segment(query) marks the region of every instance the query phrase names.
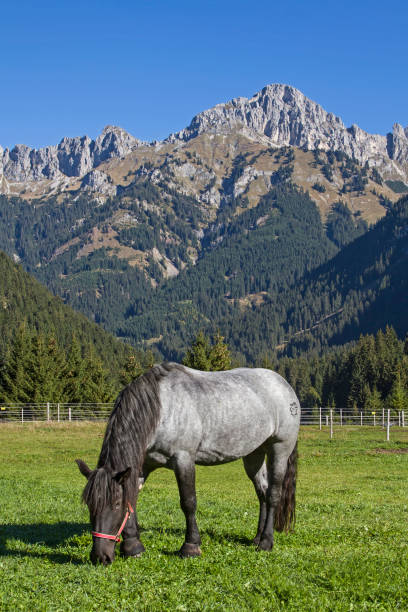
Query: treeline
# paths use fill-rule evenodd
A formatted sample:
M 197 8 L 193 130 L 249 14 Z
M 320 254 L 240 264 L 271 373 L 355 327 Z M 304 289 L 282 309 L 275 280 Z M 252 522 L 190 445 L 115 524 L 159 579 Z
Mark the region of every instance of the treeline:
M 328 406 L 336 408 L 346 408 L 356 411 L 362 410 L 368 412 L 380 410 L 384 407 L 393 410 L 408 410 L 408 334 L 404 341 L 400 340 L 392 327 L 386 327 L 385 331 L 379 330 L 376 335 L 362 335 L 355 346 L 341 349 L 319 358 L 292 358 L 284 357 L 275 365 L 278 372 L 292 385 L 299 397 L 303 410 L 311 410 L 319 406 Z M 263 365 L 274 367 L 270 362 L 264 360 Z
M 129 348 L 122 361 L 118 361 L 115 368 L 106 368 L 102 360 L 96 352 L 94 345 L 89 344 L 82 347 L 75 335 L 66 350 L 59 343 L 55 336 L 29 331 L 24 323 L 18 329 L 13 340 L 5 349 L 3 358 L 0 362 L 0 403 L 40 403 L 44 402 L 79 403 L 103 403 L 112 401 L 117 395 L 120 389 L 152 366 L 154 362 L 153 354 L 133 351 Z
M 267 358 L 259 358 L 257 365 L 276 370 L 293 386 L 299 398 L 304 412 L 312 412 L 321 406 L 370 412 L 388 408 L 394 411 L 408 409 L 408 335 L 404 341 L 399 339 L 393 328 L 387 327 L 373 335 L 362 336 L 354 346 L 344 347 L 321 357 L 282 358 L 274 363 Z M 121 388 L 150 368 L 156 362 L 155 355 L 150 351 L 145 352 L 128 349 L 127 353 L 114 369 L 107 369 L 91 344 L 82 347 L 75 336 L 66 350 L 59 344 L 55 336 L 29 331 L 25 325 L 21 325 L 7 349 L 4 360 L 0 360 L 0 403 L 39 403 L 46 402 L 87 403 L 110 402 L 116 397 Z M 238 365 L 223 337 L 217 332 L 212 339 L 200 332 L 187 350 L 182 361 L 187 366 L 206 371 L 226 370 Z

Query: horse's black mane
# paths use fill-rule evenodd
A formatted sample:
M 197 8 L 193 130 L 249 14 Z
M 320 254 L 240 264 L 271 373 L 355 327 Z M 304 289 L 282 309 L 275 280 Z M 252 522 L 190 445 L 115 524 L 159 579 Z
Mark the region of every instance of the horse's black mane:
M 88 505 L 91 512 L 97 512 L 107 505 L 112 503 L 117 485 L 112 475 L 132 467 L 131 475 L 125 482 L 125 500 L 134 503 L 138 492 L 138 479 L 143 463 L 147 446 L 151 435 L 156 429 L 160 416 L 159 382 L 174 369 L 184 369 L 180 365 L 173 363 L 164 363 L 154 367 L 131 383 L 119 394 L 108 422 L 96 470 L 91 474 L 83 493 L 83 499 Z

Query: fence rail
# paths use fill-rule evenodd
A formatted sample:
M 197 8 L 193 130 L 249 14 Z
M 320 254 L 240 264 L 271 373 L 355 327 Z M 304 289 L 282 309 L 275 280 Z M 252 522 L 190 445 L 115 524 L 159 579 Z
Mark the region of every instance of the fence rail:
M 79 404 L 59 403 L 47 403 L 25 404 L 4 404 L 0 405 L 0 423 L 17 421 L 21 423 L 43 421 L 49 422 L 78 421 L 106 421 L 113 408 L 114 403 L 83 403 Z
M 57 422 L 74 421 L 106 421 L 113 407 L 114 403 L 84 403 L 76 404 L 43 402 L 45 403 L 17 404 L 0 404 L 0 424 L 5 422 L 18 421 L 22 423 L 37 421 Z M 329 428 L 333 432 L 333 427 L 352 426 L 367 426 L 389 428 L 394 426 L 405 427 L 407 423 L 408 410 L 393 411 L 386 409 L 375 412 L 371 412 L 341 408 L 334 408 L 323 407 L 319 408 L 302 408 L 301 425 L 309 426 L 317 426 L 321 428 Z

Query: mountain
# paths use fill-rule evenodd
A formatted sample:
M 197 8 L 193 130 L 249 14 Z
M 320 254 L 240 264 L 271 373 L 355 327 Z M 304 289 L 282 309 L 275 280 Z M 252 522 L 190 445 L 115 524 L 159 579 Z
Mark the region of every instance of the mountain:
M 187 141 L 204 133 L 213 134 L 228 133 L 237 128 L 251 138 L 276 146 L 293 146 L 303 148 L 307 150 L 340 151 L 364 164 L 367 160 L 379 165 L 387 160 L 394 160 L 403 164 L 408 162 L 408 128 L 404 129 L 398 124 L 394 125 L 393 132 L 386 136 L 369 134 L 356 125 L 346 128 L 340 118 L 331 113 L 326 112 L 320 105 L 307 98 L 298 90 L 287 85 L 273 84 L 264 88 L 249 99 L 242 97 L 236 98 L 225 104 L 220 104 L 195 116 L 189 126 L 180 132 L 169 137 L 168 142 L 174 142 L 178 140 Z
M 260 353 L 281 349 L 288 354 L 334 344 L 359 333 L 357 325 L 352 333 L 329 330 L 337 315 L 334 307 L 347 299 L 345 289 L 335 298 L 328 296 L 329 306 L 317 302 L 327 298 L 323 281 L 317 284 L 311 300 L 308 290 L 322 269 L 343 254 L 349 243 L 362 236 L 389 212 L 408 187 L 406 182 L 407 158 L 405 154 L 407 131 L 397 125 L 390 136 L 369 135 L 355 126 L 346 129 L 343 122 L 290 86 L 270 85 L 250 99 L 240 98 L 198 114 L 187 128 L 163 141 L 149 144 L 138 141 L 119 128 L 109 127 L 93 142 L 89 138 L 65 139 L 57 146 L 36 151 L 23 147 L 3 152 L 0 204 L 0 247 L 63 300 L 118 337 L 135 344 L 154 347 L 163 357 L 179 359 L 199 329 L 225 333 L 242 361 L 255 362 Z M 325 330 L 320 338 L 310 340 L 307 329 Z
M 0 149 L 0 188 L 3 193 L 16 193 L 19 184 L 28 184 L 38 182 L 51 181 L 47 188 L 55 190 L 57 181 L 59 190 L 67 189 L 73 182 L 64 180 L 76 177 L 83 177 L 106 161 L 112 159 L 120 160 L 139 149 L 157 151 L 169 144 L 187 142 L 201 135 L 216 135 L 238 133 L 257 143 L 274 147 L 293 146 L 306 150 L 339 151 L 363 164 L 368 162 L 371 167 L 376 167 L 385 178 L 406 180 L 408 176 L 408 129 L 396 123 L 389 134 L 385 136 L 367 133 L 356 125 L 346 128 L 340 118 L 326 111 L 295 88 L 281 83 L 267 86 L 250 98 L 239 97 L 224 104 L 220 104 L 195 116 L 189 126 L 161 142 L 143 143 L 119 127 L 107 126 L 95 141 L 86 136 L 74 138 L 63 138 L 59 144 L 35 150 L 23 145 L 16 145 L 11 151 Z M 107 193 L 100 174 L 86 181 L 83 186 L 102 186 L 102 193 Z
M 21 144 L 15 146 L 11 151 L 0 148 L 0 175 L 3 175 L 3 190 L 10 183 L 28 183 L 37 181 L 61 179 L 68 177 L 81 177 L 106 160 L 125 156 L 143 144 L 121 128 L 107 125 L 95 141 L 86 136 L 72 138 L 64 137 L 58 145 L 45 147 L 37 150 Z
M 9 342 L 13 339 L 19 326 L 25 321 L 28 330 L 54 335 L 63 348 L 68 349 L 75 334 L 82 349 L 90 344 L 94 347 L 98 356 L 107 368 L 118 370 L 120 362 L 124 360 L 126 353 L 126 347 L 108 333 L 63 303 L 61 299 L 53 295 L 19 266 L 12 262 L 4 253 L 0 251 L 0 275 L 1 279 L 0 292 L 0 355 L 2 355 Z

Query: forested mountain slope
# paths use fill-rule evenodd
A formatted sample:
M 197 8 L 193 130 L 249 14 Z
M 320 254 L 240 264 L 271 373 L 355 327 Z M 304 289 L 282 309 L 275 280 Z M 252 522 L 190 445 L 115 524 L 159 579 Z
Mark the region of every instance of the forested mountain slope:
M 96 354 L 106 367 L 119 369 L 119 363 L 123 362 L 128 351 L 124 345 L 101 328 L 89 321 L 82 315 L 63 303 L 59 297 L 54 297 L 49 291 L 33 278 L 18 265 L 15 264 L 0 250 L 0 356 L 4 357 L 5 350 L 14 338 L 19 327 L 25 323 L 27 330 L 33 332 L 39 332 L 45 336 L 49 335 L 55 337 L 61 347 L 66 350 L 71 346 L 73 335 L 77 339 L 80 347 L 83 351 L 91 344 Z
M 275 188 L 260 200 L 259 205 L 231 219 L 214 231 L 221 240 L 200 258 L 194 267 L 187 269 L 176 278 L 169 280 L 157 289 L 150 300 L 142 296 L 134 302 L 121 330 L 123 334 L 139 341 L 146 337 L 154 338 L 156 346 L 164 354 L 177 359 L 198 329 L 213 333 L 218 327 L 223 334 L 227 333 L 233 349 L 239 349 L 252 360 L 259 349 L 258 334 L 264 334 L 258 326 L 241 327 L 244 312 L 248 309 L 255 312 L 262 309 L 263 303 L 272 303 L 278 307 L 265 324 L 270 329 L 274 329 L 275 343 L 285 332 L 285 312 L 281 298 L 304 274 L 325 262 L 338 251 L 338 245 L 328 238 L 314 202 L 302 190 L 287 184 Z M 346 208 L 330 216 L 328 227 L 342 221 L 348 229 L 336 237 L 340 245 L 367 230 L 365 224 L 353 218 Z M 245 345 L 251 345 L 251 352 L 241 350 L 239 338 L 244 338 Z
M 306 275 L 288 291 L 279 296 L 279 307 L 272 301 L 258 309 L 247 312 L 233 321 L 228 329 L 227 338 L 251 360 L 262 354 L 268 354 L 279 343 L 278 350 L 293 355 L 312 350 L 319 351 L 333 345 L 339 345 L 358 338 L 361 333 L 372 333 L 389 325 L 393 326 L 400 337 L 404 337 L 408 330 L 408 197 L 404 197 L 388 211 L 387 215 L 366 233 L 345 247 L 332 259 L 319 268 Z M 275 330 L 280 325 L 286 335 L 277 337 Z M 242 334 L 242 330 L 249 330 L 248 334 Z

